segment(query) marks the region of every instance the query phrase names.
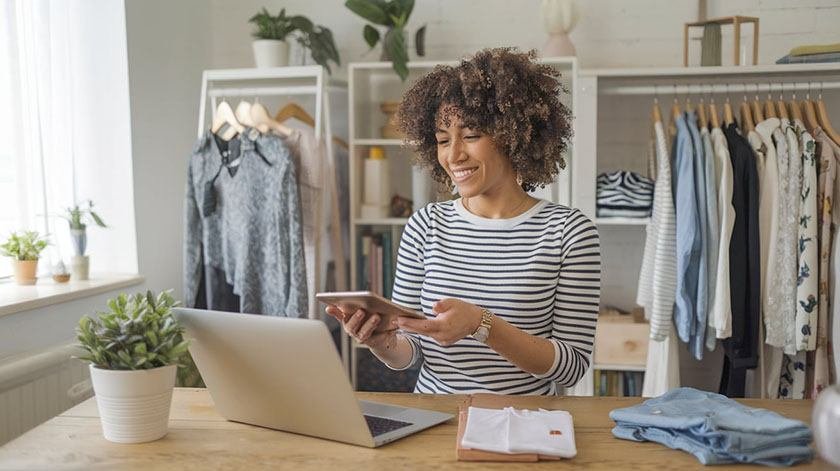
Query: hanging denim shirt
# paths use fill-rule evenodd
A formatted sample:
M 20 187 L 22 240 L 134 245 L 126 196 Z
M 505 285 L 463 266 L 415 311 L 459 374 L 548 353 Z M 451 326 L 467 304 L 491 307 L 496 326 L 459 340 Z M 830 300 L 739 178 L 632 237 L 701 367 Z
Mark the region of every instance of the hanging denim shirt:
M 674 319 L 678 335 L 682 341 L 688 342 L 696 331 L 699 269 L 702 242 L 698 204 L 696 192 L 695 166 L 695 146 L 689 127 L 697 125 L 687 123 L 687 115 L 683 114 L 675 118 L 677 130 L 675 142 L 675 166 L 674 177 L 676 224 L 677 290 Z
M 184 274 L 184 296 L 186 306 L 259 314 L 294 317 L 305 317 L 308 310 L 300 199 L 294 162 L 287 148 L 278 136 L 262 135 L 255 130 L 247 129 L 228 143 L 218 141 L 209 131 L 197 141 L 190 159 L 185 207 Z
M 696 116 L 692 110 L 685 113 L 687 127 L 690 132 L 694 156 L 692 160 L 694 172 L 694 193 L 696 201 L 698 228 L 698 256 L 695 268 L 697 272 L 697 292 L 696 296 L 694 322 L 688 342 L 690 351 L 698 361 L 703 358 L 709 304 L 708 244 L 707 243 L 709 231 L 709 216 L 707 212 L 706 159 L 703 142 L 698 128 Z

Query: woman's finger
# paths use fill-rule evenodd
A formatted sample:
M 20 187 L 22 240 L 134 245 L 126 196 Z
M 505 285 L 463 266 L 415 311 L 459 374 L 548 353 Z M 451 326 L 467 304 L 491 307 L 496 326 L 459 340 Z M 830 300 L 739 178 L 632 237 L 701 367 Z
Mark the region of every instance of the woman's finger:
M 380 323 L 380 316 L 376 314 L 372 314 L 364 323 L 359 330 L 358 338 L 360 342 L 364 342 L 368 340 L 373 332 Z
M 366 312 L 362 309 L 359 309 L 351 316 L 345 318 L 345 329 L 349 334 L 353 336 L 357 336 L 358 330 L 366 316 Z
M 344 320 L 345 316 L 344 312 L 336 306 L 332 305 L 328 305 L 325 309 L 325 312 L 329 315 L 335 318 L 340 321 Z

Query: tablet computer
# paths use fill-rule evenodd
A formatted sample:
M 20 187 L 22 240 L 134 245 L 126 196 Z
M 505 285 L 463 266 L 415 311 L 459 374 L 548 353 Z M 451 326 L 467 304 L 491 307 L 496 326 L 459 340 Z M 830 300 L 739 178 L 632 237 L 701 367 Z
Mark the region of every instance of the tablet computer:
M 359 309 L 363 309 L 369 313 L 375 313 L 379 314 L 381 318 L 380 323 L 376 331 L 388 330 L 392 320 L 399 316 L 410 317 L 420 319 L 426 319 L 425 315 L 413 310 L 399 305 L 379 295 L 369 291 L 350 291 L 346 292 L 329 292 L 316 294 L 316 299 L 326 304 L 338 306 L 342 311 L 349 312 L 354 312 Z

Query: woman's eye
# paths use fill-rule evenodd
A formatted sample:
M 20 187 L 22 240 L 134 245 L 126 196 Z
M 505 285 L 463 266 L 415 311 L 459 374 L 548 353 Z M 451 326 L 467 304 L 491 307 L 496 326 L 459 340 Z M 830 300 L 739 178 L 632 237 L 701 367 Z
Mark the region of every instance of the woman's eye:
M 444 145 L 448 144 L 449 141 L 447 140 L 439 140 L 438 142 L 437 140 L 437 145 Z
M 476 139 L 480 138 L 480 135 L 469 135 L 465 136 L 465 139 Z

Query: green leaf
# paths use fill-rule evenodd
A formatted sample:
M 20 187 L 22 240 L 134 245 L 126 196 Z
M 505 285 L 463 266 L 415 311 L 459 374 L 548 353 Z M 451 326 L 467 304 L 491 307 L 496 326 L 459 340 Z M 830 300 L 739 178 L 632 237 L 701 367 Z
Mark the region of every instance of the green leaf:
M 370 48 L 374 48 L 378 42 L 380 38 L 380 34 L 378 30 L 370 25 L 366 24 L 363 30 L 363 35 L 366 42 Z
M 414 0 L 394 0 L 394 3 L 398 4 L 400 8 L 400 15 L 404 17 L 406 21 L 410 16 L 413 10 L 414 4 Z
M 390 24 L 386 11 L 384 7 L 384 2 L 365 0 L 347 0 L 345 3 L 345 7 L 365 19 L 375 24 L 389 26 Z
M 384 46 L 388 54 L 391 58 L 393 68 L 401 79 L 405 81 L 408 75 L 408 70 L 407 66 L 408 58 L 402 28 L 395 28 L 388 31 L 384 38 Z
M 90 210 L 90 214 L 94 221 L 99 227 L 103 227 L 103 228 L 107 227 L 103 220 L 101 218 L 98 214 Z

